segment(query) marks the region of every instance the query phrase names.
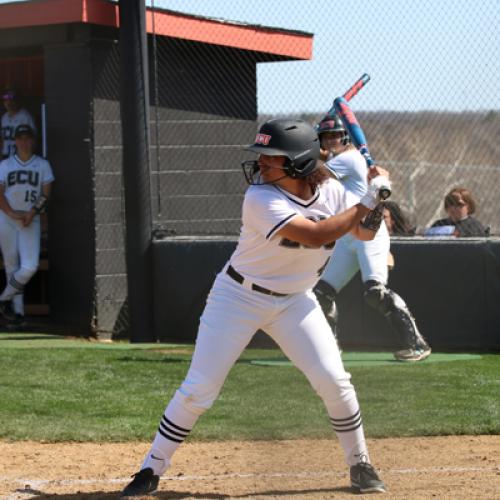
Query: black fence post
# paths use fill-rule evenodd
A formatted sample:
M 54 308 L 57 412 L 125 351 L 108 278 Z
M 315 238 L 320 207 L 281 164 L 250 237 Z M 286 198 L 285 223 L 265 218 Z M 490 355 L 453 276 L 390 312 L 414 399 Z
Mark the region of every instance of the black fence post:
M 145 20 L 145 0 L 120 0 L 119 5 L 120 29 L 120 63 L 121 111 L 123 150 L 123 171 L 125 198 L 126 232 L 126 258 L 130 320 L 130 342 L 155 342 L 153 314 L 152 257 L 152 224 L 149 161 L 149 97 L 147 43 Z

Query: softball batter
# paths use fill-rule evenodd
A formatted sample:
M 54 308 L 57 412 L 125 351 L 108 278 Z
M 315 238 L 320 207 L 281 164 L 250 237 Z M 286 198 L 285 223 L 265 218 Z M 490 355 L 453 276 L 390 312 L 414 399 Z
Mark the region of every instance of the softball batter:
M 349 202 L 345 190 L 318 161 L 320 151 L 319 140 L 314 128 L 300 120 L 279 119 L 266 122 L 261 128 L 249 150 L 259 155 L 258 161 L 243 162 L 245 176 L 251 185 L 245 195 L 242 211 L 242 229 L 236 250 L 216 278 L 201 318 L 196 344 L 190 367 L 185 379 L 166 408 L 156 436 L 140 470 L 122 492 L 122 496 L 138 496 L 155 491 L 160 477 L 169 467 L 174 452 L 186 438 L 202 413 L 211 407 L 218 395 L 229 371 L 258 329 L 266 331 L 295 365 L 303 372 L 324 402 L 333 428 L 344 451 L 353 487 L 360 492 L 383 492 L 384 485 L 371 465 L 364 434 L 359 404 L 348 374 L 344 369 L 335 338 L 312 290 L 330 257 L 334 241 L 349 231 L 356 238 L 368 239 L 374 237 L 374 230 L 370 228 L 370 209 L 376 206 L 379 181 L 383 178 L 375 176 L 368 191 L 357 204 L 348 209 Z M 376 168 L 372 175 L 387 174 L 381 169 Z
M 40 248 L 40 214 L 45 208 L 54 178 L 50 165 L 45 159 L 33 154 L 35 135 L 33 128 L 29 125 L 21 125 L 16 128 L 14 136 L 17 153 L 0 163 L 0 245 L 4 262 L 7 284 L 0 296 L 0 313 L 8 320 L 18 326 L 22 325 L 24 316 L 23 291 L 24 287 L 38 269 Z M 11 307 L 11 299 L 14 308 Z
M 315 290 L 325 313 L 331 322 L 334 332 L 337 322 L 337 310 L 335 304 L 335 297 L 360 269 L 364 288 L 364 296 L 367 303 L 386 317 L 390 325 L 400 337 L 403 348 L 394 353 L 395 358 L 401 361 L 418 361 L 427 358 L 431 353 L 431 349 L 420 333 L 406 304 L 400 296 L 387 287 L 388 275 L 388 260 L 390 248 L 390 239 L 385 223 L 383 221 L 375 237 L 370 241 L 359 241 L 349 234 L 340 239 L 335 246 L 333 256 Z M 366 161 L 356 148 L 349 143 L 349 139 L 341 119 L 336 115 L 332 117 L 327 117 L 320 122 L 318 129 L 322 150 L 321 157 L 327 161 L 326 165 L 347 190 L 358 200 L 363 197 L 367 190 Z

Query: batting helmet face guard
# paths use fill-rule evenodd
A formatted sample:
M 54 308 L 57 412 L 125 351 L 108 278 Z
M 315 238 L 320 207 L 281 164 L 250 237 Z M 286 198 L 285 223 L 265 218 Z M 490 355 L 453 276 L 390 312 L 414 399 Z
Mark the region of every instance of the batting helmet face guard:
M 320 138 L 323 133 L 330 132 L 343 132 L 343 144 L 345 145 L 349 143 L 349 137 L 341 119 L 337 114 L 325 116 L 317 126 L 317 132 Z
M 276 156 L 282 156 L 286 158 L 284 168 L 285 174 L 293 178 L 304 178 L 311 174 L 317 167 L 317 162 L 320 152 L 319 138 L 313 127 L 305 121 L 288 119 L 274 119 L 263 124 L 256 136 L 255 142 L 245 149 L 261 155 Z M 253 161 L 241 163 L 248 184 L 264 184 L 259 177 L 255 180 L 255 176 L 259 171 L 258 162 Z

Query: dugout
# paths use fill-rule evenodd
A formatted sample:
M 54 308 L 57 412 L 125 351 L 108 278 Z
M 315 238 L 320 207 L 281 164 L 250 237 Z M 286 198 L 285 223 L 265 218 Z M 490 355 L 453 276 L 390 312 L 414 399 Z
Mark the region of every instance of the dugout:
M 49 214 L 46 293 L 43 299 L 50 305 L 50 321 L 64 332 L 85 335 L 95 332 L 105 337 L 121 329 L 120 321 L 126 317 L 126 272 L 124 254 L 124 213 L 122 189 L 122 174 L 119 63 L 119 18 L 118 3 L 106 0 L 34 0 L 0 5 L 0 86 L 14 86 L 23 94 L 25 103 L 46 133 L 47 155 L 56 176 Z M 243 158 L 241 148 L 255 132 L 257 116 L 256 89 L 256 63 L 311 59 L 313 35 L 303 32 L 236 23 L 156 9 L 154 19 L 149 8 L 146 17 L 149 45 L 156 44 L 165 56 L 150 64 L 150 83 L 155 81 L 151 74 L 154 68 L 159 76 L 160 96 L 150 114 L 158 119 L 158 128 L 152 131 L 163 151 L 162 162 L 168 166 L 168 182 L 157 176 L 150 180 L 161 197 L 167 201 L 172 185 L 188 182 L 197 186 L 198 192 L 205 195 L 205 205 L 185 197 L 194 213 L 210 211 L 213 232 L 217 230 L 217 222 L 233 210 L 239 213 L 244 184 L 239 172 L 226 171 L 225 165 L 238 165 Z M 206 159 L 215 155 L 220 165 L 216 173 L 220 186 L 237 186 L 238 196 L 227 197 L 222 205 L 212 205 L 209 198 L 219 196 L 202 178 L 211 173 L 209 168 L 198 178 L 185 179 L 182 166 L 191 162 L 206 163 Z M 181 233 L 184 224 L 176 206 L 171 203 L 154 225 L 166 225 Z M 191 149 L 195 137 L 203 136 L 203 158 Z M 228 88 L 239 95 L 237 100 L 228 100 Z M 210 57 L 217 50 L 218 59 Z

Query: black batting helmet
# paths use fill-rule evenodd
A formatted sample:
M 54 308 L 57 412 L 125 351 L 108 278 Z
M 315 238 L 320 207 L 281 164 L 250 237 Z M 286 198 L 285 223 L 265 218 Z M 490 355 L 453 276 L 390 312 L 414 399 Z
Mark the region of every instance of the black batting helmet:
M 317 162 L 320 152 L 320 147 L 318 135 L 312 126 L 303 120 L 283 119 L 274 119 L 263 124 L 256 136 L 255 143 L 244 149 L 260 154 L 275 156 L 282 156 L 286 157 L 284 168 L 285 172 L 292 178 L 304 178 L 313 172 L 317 167 Z M 255 183 L 250 181 L 248 173 L 245 169 L 245 163 L 249 166 L 251 162 L 243 162 L 245 175 L 250 184 Z M 258 170 L 254 161 L 253 174 Z
M 341 119 L 336 113 L 332 115 L 326 115 L 320 122 L 317 127 L 317 133 L 321 139 L 321 134 L 328 132 L 343 132 L 343 143 L 344 145 L 348 144 L 349 140 L 349 136 Z

